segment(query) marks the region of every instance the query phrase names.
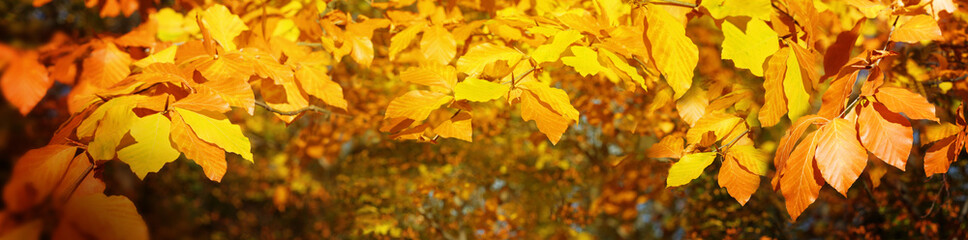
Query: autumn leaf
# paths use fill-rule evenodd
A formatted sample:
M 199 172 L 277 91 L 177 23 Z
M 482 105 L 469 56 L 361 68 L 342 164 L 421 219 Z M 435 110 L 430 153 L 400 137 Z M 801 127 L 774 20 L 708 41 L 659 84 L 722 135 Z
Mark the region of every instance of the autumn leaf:
M 657 143 L 653 145 L 646 151 L 646 155 L 651 158 L 681 158 L 684 147 L 684 143 L 683 138 L 681 133 L 679 134 L 671 134 L 664 137 Z
M 54 239 L 78 239 L 88 237 L 99 239 L 148 239 L 148 230 L 145 222 L 137 211 L 134 204 L 127 198 L 123 196 L 107 196 L 101 193 L 72 197 L 63 208 L 63 212 L 53 234 Z
M 237 48 L 234 40 L 242 31 L 249 30 L 248 26 L 237 16 L 231 13 L 225 5 L 217 4 L 206 9 L 200 21 L 205 24 L 205 28 L 211 33 L 213 39 L 228 51 L 235 51 Z
M 725 159 L 719 170 L 718 179 L 719 186 L 726 188 L 728 193 L 742 205 L 746 204 L 750 198 L 750 197 L 758 188 L 760 181 L 760 179 L 758 175 L 740 167 L 738 160 L 730 155 L 726 155 Z
M 810 95 L 806 92 L 800 65 L 795 54 L 790 54 L 787 59 L 787 69 L 785 74 L 784 74 L 783 87 L 787 100 L 788 108 L 788 117 L 791 119 L 797 119 L 809 112 L 810 108 Z
M 758 115 L 758 119 L 763 127 L 768 127 L 776 125 L 781 119 L 783 115 L 787 114 L 787 101 L 783 84 L 787 70 L 787 63 L 790 53 L 789 48 L 784 48 L 779 50 L 769 58 L 765 74 L 763 86 L 765 90 L 764 104 L 760 110 Z
M 242 134 L 241 127 L 234 125 L 227 119 L 215 119 L 205 115 L 189 110 L 175 108 L 186 124 L 190 126 L 200 139 L 220 147 L 226 151 L 238 154 L 244 159 L 253 162 L 253 157 L 250 149 L 251 145 L 248 138 Z
M 914 93 L 906 89 L 893 87 L 881 87 L 874 95 L 878 102 L 883 103 L 886 108 L 894 112 L 905 114 L 908 118 L 915 119 L 923 119 L 937 122 L 939 120 L 935 112 L 935 106 L 927 101 L 923 96 Z
M 712 113 L 708 113 L 698 120 L 694 126 L 687 131 L 686 136 L 687 143 L 693 144 L 698 143 L 706 132 L 713 132 L 717 140 L 723 139 L 731 132 L 740 128 L 736 127 L 742 123 L 743 119 L 726 113 L 718 112 L 714 112 Z M 743 130 L 739 130 L 740 133 Z
M 746 1 L 724 0 L 704 0 L 699 4 L 708 11 L 713 18 L 722 19 L 728 16 L 744 16 L 751 17 L 755 20 L 770 20 L 770 12 L 772 12 L 772 7 L 769 0 L 756 0 Z
M 722 25 L 723 33 L 725 37 L 722 44 L 722 59 L 729 59 L 733 61 L 736 67 L 748 69 L 756 76 L 763 76 L 763 62 L 770 56 L 779 49 L 778 38 L 777 34 L 764 22 L 760 20 L 754 19 L 747 22 L 745 33 L 728 21 L 724 21 Z
M 82 131 L 82 129 L 92 129 L 96 126 L 96 132 L 93 132 L 93 141 L 88 145 L 88 150 L 94 160 L 110 160 L 114 158 L 119 144 L 123 136 L 126 134 L 137 117 L 132 110 L 139 100 L 144 99 L 144 96 L 138 95 L 115 98 L 102 105 L 89 116 L 86 120 L 82 122 L 78 130 L 78 137 L 83 138 L 90 135 L 89 130 Z
M 744 169 L 759 176 L 766 176 L 769 166 L 769 157 L 768 153 L 762 151 L 751 145 L 736 145 L 729 148 L 726 156 L 734 159 Z
M 937 23 L 931 16 L 925 15 L 915 15 L 905 22 L 901 24 L 895 29 L 891 35 L 891 40 L 900 42 L 917 43 L 926 40 L 943 40 L 942 32 Z
M 500 98 L 501 97 L 506 95 L 510 89 L 510 86 L 503 84 L 496 83 L 472 77 L 468 77 L 459 83 L 458 82 L 454 88 L 454 100 L 466 100 L 478 102 L 485 102 Z
M 471 123 L 471 115 L 465 111 L 461 111 L 451 118 L 435 127 L 433 131 L 441 137 L 451 138 L 455 138 L 470 142 L 474 142 L 472 136 L 473 131 Z
M 579 112 L 570 102 L 568 95 L 564 90 L 551 87 L 543 83 L 531 81 L 532 82 L 526 82 L 522 85 L 532 92 L 541 101 L 548 104 L 557 113 L 571 120 L 575 121 L 579 121 Z
M 421 121 L 427 118 L 433 110 L 437 109 L 442 105 L 451 101 L 454 97 L 440 93 L 422 90 L 414 90 L 392 100 L 386 110 L 385 119 L 388 119 L 398 117 L 405 117 L 417 121 Z
M 817 165 L 815 161 L 815 155 L 817 150 L 818 138 L 818 132 L 814 132 L 807 135 L 801 143 L 793 151 L 787 160 L 779 186 L 785 200 L 787 210 L 793 220 L 797 219 L 803 211 L 817 199 L 820 190 L 824 183 L 823 177 L 815 170 Z
M 347 109 L 348 105 L 347 101 L 344 98 L 342 87 L 337 83 L 333 81 L 329 75 L 324 71 L 319 68 L 308 66 L 303 66 L 295 71 L 295 77 L 300 88 L 305 91 L 308 95 L 315 97 L 332 106 L 342 109 Z
M 694 126 L 699 119 L 703 117 L 709 104 L 709 100 L 706 96 L 706 91 L 699 86 L 693 86 L 688 92 L 676 101 L 676 107 L 679 117 L 691 126 Z
M 698 49 L 694 43 L 685 34 L 685 29 L 682 23 L 675 21 L 669 13 L 662 9 L 657 7 L 649 7 L 646 15 L 648 24 L 646 35 L 647 42 L 650 46 L 652 58 L 661 72 L 666 78 L 666 80 L 673 89 L 675 93 L 675 100 L 683 96 L 692 84 L 693 75 L 693 71 L 698 62 Z
M 694 153 L 683 156 L 680 160 L 673 164 L 668 173 L 667 182 L 666 186 L 671 187 L 680 186 L 686 184 L 700 176 L 705 168 L 713 162 L 717 155 L 715 152 L 704 152 L 700 153 Z
M 389 56 L 390 60 L 394 60 L 398 54 L 410 46 L 412 42 L 421 31 L 427 26 L 427 22 L 421 22 L 409 26 L 403 30 L 397 33 L 391 38 L 391 42 L 388 48 L 389 50 Z
M 211 143 L 206 142 L 198 137 L 195 132 L 183 119 L 178 111 L 172 111 L 170 116 L 171 118 L 171 131 L 170 138 L 179 152 L 184 153 L 186 158 L 192 160 L 200 166 L 208 178 L 214 181 L 219 182 L 227 171 L 227 165 L 225 157 L 225 150 Z
M 910 154 L 913 142 L 913 132 L 910 122 L 905 118 L 899 114 L 889 111 L 881 104 L 873 101 L 869 106 L 862 108 L 857 120 L 857 128 L 860 139 L 864 146 L 874 155 L 883 161 L 904 171 L 906 163 Z
M 440 25 L 434 25 L 434 26 L 427 28 L 424 32 L 420 42 L 420 47 L 425 58 L 430 61 L 444 65 L 448 64 L 455 57 L 457 44 L 452 34 Z
M 144 179 L 147 173 L 159 171 L 166 163 L 171 162 L 177 159 L 180 153 L 172 147 L 169 137 L 171 129 L 171 121 L 165 116 L 161 114 L 153 114 L 139 118 L 132 123 L 130 133 L 136 142 L 118 151 L 118 159 L 129 165 L 131 169 L 139 178 Z
M 605 70 L 598 60 L 598 54 L 590 48 L 582 46 L 571 46 L 571 50 L 574 56 L 561 57 L 561 61 L 566 65 L 573 67 L 577 72 L 583 76 L 595 75 Z
M 556 33 L 551 43 L 539 46 L 535 50 L 531 55 L 532 59 L 534 59 L 536 63 L 551 62 L 557 61 L 562 53 L 566 50 L 568 46 L 582 38 L 581 33 L 575 30 L 567 30 Z
M 22 115 L 26 116 L 43 98 L 46 94 L 48 89 L 53 85 L 53 80 L 48 77 L 47 69 L 40 63 L 36 52 L 29 52 L 12 61 L 0 77 L 0 87 L 6 100 L 16 107 Z
M 61 182 L 61 178 L 67 170 L 70 161 L 74 158 L 77 151 L 76 147 L 64 145 L 48 145 L 41 148 L 31 150 L 18 159 L 15 165 L 10 179 L 6 184 L 3 190 L 3 198 L 6 205 L 6 210 L 14 212 L 20 212 L 39 204 L 54 191 L 55 187 Z
M 542 102 L 532 93 L 529 91 L 520 95 L 521 102 L 520 106 L 521 110 L 521 117 L 526 121 L 534 120 L 540 132 L 544 133 L 553 144 L 557 144 L 560 139 L 562 134 L 566 131 L 569 125 L 569 119 L 553 111 L 548 104 Z
M 488 43 L 484 43 L 471 47 L 457 62 L 457 71 L 473 76 L 480 74 L 487 65 L 500 60 L 504 60 L 508 62 L 517 62 L 523 55 L 518 51 L 509 47 Z
M 845 196 L 848 190 L 853 183 L 861 174 L 867 164 L 867 152 L 857 139 L 857 133 L 853 123 L 845 119 L 837 118 L 820 128 L 817 135 L 817 144 L 816 157 L 817 165 L 825 180 L 840 193 Z
M 132 62 L 130 55 L 120 50 L 113 43 L 105 42 L 104 46 L 93 51 L 90 56 L 84 60 L 83 65 L 84 69 L 81 75 L 82 81 L 91 81 L 96 86 L 102 88 L 108 88 L 121 81 L 131 73 L 129 66 Z
M 424 66 L 409 68 L 400 74 L 400 78 L 402 81 L 431 87 L 436 87 L 448 90 L 454 90 L 455 86 L 457 83 L 457 72 L 453 66 L 445 65 L 432 64 Z

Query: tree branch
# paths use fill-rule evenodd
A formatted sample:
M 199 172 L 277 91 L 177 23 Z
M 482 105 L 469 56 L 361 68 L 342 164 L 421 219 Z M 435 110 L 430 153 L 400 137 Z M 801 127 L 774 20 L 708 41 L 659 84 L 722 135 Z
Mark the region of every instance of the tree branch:
M 321 113 L 327 116 L 335 114 L 340 115 L 329 110 L 312 105 L 308 106 L 308 107 L 292 111 L 284 111 L 273 108 L 269 106 L 264 102 L 260 101 L 255 101 L 255 105 L 259 106 L 265 109 L 270 112 L 282 115 L 292 116 L 301 114 L 305 112 L 310 111 Z

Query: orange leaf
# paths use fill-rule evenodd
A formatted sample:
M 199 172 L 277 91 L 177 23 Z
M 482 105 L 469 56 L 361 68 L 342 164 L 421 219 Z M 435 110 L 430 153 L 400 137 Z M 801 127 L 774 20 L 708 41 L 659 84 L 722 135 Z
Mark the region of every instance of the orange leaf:
M 942 174 L 948 172 L 951 162 L 955 161 L 960 153 L 965 140 L 965 134 L 959 133 L 945 138 L 935 143 L 925 152 L 924 161 L 924 168 L 926 176 L 930 177 L 930 176 L 938 173 Z
M 555 144 L 560 140 L 561 136 L 567 129 L 569 125 L 569 119 L 552 111 L 551 107 L 545 103 L 542 102 L 529 91 L 527 91 L 521 94 L 521 117 L 526 121 L 534 120 L 539 130 L 546 135 L 553 144 Z
M 769 58 L 764 77 L 765 79 L 763 85 L 765 89 L 765 102 L 759 113 L 758 118 L 763 128 L 776 125 L 787 112 L 787 101 L 782 84 L 786 73 L 787 63 L 787 59 L 790 53 L 789 48 L 782 48 L 776 52 L 773 56 Z
M 89 57 L 84 60 L 83 65 L 83 71 L 81 75 L 82 81 L 91 81 L 93 85 L 102 88 L 109 88 L 122 80 L 130 74 L 129 66 L 133 61 L 129 55 L 116 47 L 114 43 L 106 42 L 103 47 L 97 49 L 92 52 Z
M 782 175 L 785 168 L 785 162 L 786 162 L 801 136 L 808 127 L 815 123 L 828 121 L 827 119 L 814 115 L 808 115 L 800 118 L 793 124 L 793 127 L 787 130 L 785 135 L 780 139 L 774 160 L 774 164 L 778 172 Z
M 882 87 L 874 95 L 878 102 L 882 103 L 890 110 L 897 113 L 904 113 L 908 118 L 915 119 L 923 119 L 938 122 L 939 120 L 935 112 L 935 106 L 927 101 L 924 97 L 920 95 L 903 88 L 889 87 Z
M 926 15 L 916 15 L 896 28 L 891 36 L 891 40 L 900 42 L 917 43 L 924 40 L 944 40 L 941 30 L 933 17 Z
M 199 138 L 189 125 L 185 123 L 180 114 L 176 111 L 171 111 L 171 139 L 175 144 L 175 148 L 180 152 L 184 153 L 185 157 L 192 160 L 200 166 L 207 177 L 213 181 L 220 182 L 225 173 L 227 167 L 224 150 L 213 144 L 206 142 Z
M 424 31 L 423 36 L 420 42 L 420 47 L 425 58 L 429 61 L 445 65 L 451 62 L 451 60 L 455 57 L 457 44 L 452 34 L 447 29 L 440 25 L 434 25 Z
M 38 54 L 35 52 L 30 52 L 25 54 L 18 59 L 11 62 L 0 79 L 0 86 L 7 101 L 16 107 L 22 115 L 26 116 L 46 94 L 48 89 L 53 85 L 53 81 L 49 78 L 47 70 L 38 60 Z
M 871 153 L 883 161 L 904 171 L 907 160 L 910 154 L 913 142 L 913 132 L 910 122 L 905 118 L 899 114 L 889 111 L 881 103 L 873 102 L 869 106 L 862 108 L 857 123 L 858 133 L 863 144 Z
M 146 224 L 132 202 L 124 196 L 109 196 L 99 193 L 82 196 L 73 196 L 64 207 L 60 221 L 53 234 L 53 239 L 83 239 L 87 238 L 100 239 L 148 239 L 148 230 Z
M 793 220 L 796 220 L 803 211 L 817 199 L 820 190 L 824 182 L 823 178 L 816 171 L 815 157 L 817 142 L 817 132 L 808 134 L 797 148 L 792 153 L 784 170 L 784 174 L 780 179 L 780 189 L 785 199 L 787 210 Z
M 719 171 L 718 178 L 719 186 L 726 188 L 728 193 L 742 205 L 744 205 L 748 201 L 750 197 L 757 189 L 760 182 L 759 176 L 741 167 L 736 158 L 728 154 Z
M 817 165 L 825 180 L 839 192 L 845 196 L 850 187 L 863 171 L 867 164 L 867 156 L 866 151 L 857 139 L 857 132 L 854 127 L 854 124 L 844 119 L 838 118 L 833 120 L 819 129 L 817 138 L 818 144 L 816 152 Z
M 680 132 L 675 134 L 671 134 L 664 137 L 657 143 L 653 145 L 646 151 L 646 155 L 651 158 L 681 158 L 684 147 L 683 135 Z
M 296 79 L 301 89 L 302 89 L 309 95 L 318 98 L 327 104 L 345 110 L 348 104 L 344 97 L 342 87 L 331 79 L 323 69 L 307 66 L 303 66 L 295 72 Z
M 437 126 L 433 131 L 442 137 L 455 138 L 470 142 L 473 142 L 472 135 L 473 131 L 471 123 L 471 114 L 465 111 L 463 111 Z
M 77 148 L 65 145 L 48 145 L 41 148 L 30 150 L 16 162 L 10 179 L 7 183 L 3 190 L 3 196 L 7 211 L 20 212 L 41 203 L 51 193 L 61 180 L 76 152 Z
M 432 64 L 425 66 L 408 68 L 400 74 L 400 79 L 405 82 L 413 83 L 433 87 L 438 87 L 450 90 L 453 90 L 457 81 L 457 76 L 456 71 L 453 66 Z

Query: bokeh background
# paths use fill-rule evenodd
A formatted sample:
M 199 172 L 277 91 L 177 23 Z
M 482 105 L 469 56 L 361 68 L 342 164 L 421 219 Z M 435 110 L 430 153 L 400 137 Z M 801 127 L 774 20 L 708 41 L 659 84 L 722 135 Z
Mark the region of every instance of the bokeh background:
M 947 175 L 925 178 L 918 158 L 912 158 L 905 172 L 872 163 L 845 198 L 826 185 L 819 198 L 796 222 L 790 222 L 781 195 L 771 189 L 766 177 L 747 205 L 742 207 L 716 183 L 717 161 L 700 178 L 682 187 L 666 189 L 665 179 L 670 160 L 645 158 L 645 150 L 658 140 L 652 134 L 677 118 L 671 106 L 649 106 L 652 95 L 641 90 L 622 91 L 612 82 L 570 83 L 562 87 L 574 94 L 572 102 L 582 113 L 581 121 L 570 127 L 557 145 L 551 145 L 530 122 L 524 122 L 508 106 L 485 106 L 475 109 L 475 141 L 443 140 L 436 144 L 393 140 L 378 130 L 388 101 L 406 90 L 405 84 L 391 77 L 393 73 L 377 66 L 388 64 L 384 48 L 379 50 L 373 68 L 363 69 L 348 61 L 333 68 L 352 108 L 346 114 L 310 114 L 288 126 L 260 108 L 252 117 L 237 110 L 232 118 L 252 141 L 255 163 L 251 164 L 234 155 L 228 156 L 229 170 L 220 184 L 206 179 L 200 167 L 183 157 L 140 181 L 122 162 L 112 161 L 101 174 L 108 185 L 108 193 L 129 196 L 145 219 L 154 239 L 208 239 L 433 238 L 462 239 L 489 238 L 599 238 L 604 239 L 761 238 L 963 238 L 968 234 L 965 221 L 968 210 L 968 175 L 964 160 L 954 163 Z M 79 39 L 99 33 L 123 34 L 139 24 L 145 16 L 139 11 L 128 17 L 103 17 L 80 1 L 56 0 L 42 7 L 33 7 L 28 0 L 0 0 L 0 43 L 28 48 L 44 44 L 58 31 Z M 0 103 L 0 182 L 9 178 L 14 161 L 27 150 L 45 145 L 56 128 L 69 117 L 65 100 L 70 87 L 56 83 L 45 99 L 25 118 L 6 102 Z M 716 51 L 722 37 L 706 37 L 696 40 L 702 54 L 699 71 L 711 74 L 727 74 L 743 81 L 755 78 L 720 60 Z M 365 1 L 334 2 L 336 8 L 357 15 L 381 16 Z M 690 23 L 689 36 L 719 36 L 708 17 Z M 758 146 L 770 146 L 783 132 L 757 131 Z M 377 30 L 374 46 L 388 46 L 389 32 Z M 158 7 L 184 7 L 166 0 Z M 940 51 L 934 46 L 904 51 Z

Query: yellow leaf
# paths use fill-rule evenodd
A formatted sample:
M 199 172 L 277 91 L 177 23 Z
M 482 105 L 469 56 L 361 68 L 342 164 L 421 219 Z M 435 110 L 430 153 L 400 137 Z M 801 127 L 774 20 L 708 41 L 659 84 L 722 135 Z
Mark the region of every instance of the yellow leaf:
M 429 61 L 438 63 L 442 65 L 449 64 L 456 54 L 456 48 L 457 44 L 452 34 L 447 29 L 440 25 L 435 25 L 424 31 L 423 35 L 420 42 L 420 47 L 425 58 Z
M 501 97 L 508 93 L 510 86 L 503 84 L 487 81 L 472 77 L 468 77 L 467 79 L 457 84 L 454 90 L 455 93 L 454 98 L 457 100 L 466 100 L 478 102 L 484 102 L 496 99 Z
M 392 100 L 386 110 L 385 118 L 388 119 L 398 117 L 405 117 L 417 121 L 421 121 L 427 118 L 432 111 L 449 102 L 454 98 L 450 96 L 440 93 L 422 90 L 413 90 L 405 94 Z
M 174 63 L 175 54 L 176 54 L 178 46 L 170 46 L 162 50 L 154 53 L 148 56 L 133 63 L 136 66 L 140 68 L 145 68 L 150 65 L 154 63 Z
M 569 120 L 553 111 L 540 101 L 530 92 L 521 93 L 521 117 L 526 121 L 534 120 L 540 132 L 545 134 L 554 145 L 560 140 L 562 134 L 566 131 L 569 125 Z
M 514 49 L 505 46 L 488 43 L 483 43 L 470 48 L 457 62 L 457 71 L 465 73 L 468 75 L 473 76 L 480 74 L 487 65 L 500 60 L 504 60 L 510 63 L 516 62 L 523 56 L 520 52 Z
M 294 42 L 298 40 L 300 34 L 300 30 L 297 27 L 292 19 L 284 18 L 277 22 L 276 26 L 272 32 L 271 36 L 277 37 L 281 37 L 287 40 Z
M 594 75 L 606 69 L 598 62 L 598 55 L 596 51 L 584 46 L 573 46 L 570 48 L 574 56 L 561 57 L 561 62 L 566 65 L 571 66 L 580 74 L 584 76 Z
M 873 2 L 870 0 L 846 0 L 847 3 L 855 7 L 867 18 L 877 18 L 880 12 L 886 9 L 888 7 L 883 4 Z
M 409 68 L 400 74 L 400 78 L 405 82 L 413 83 L 433 87 L 437 87 L 449 90 L 453 90 L 457 80 L 457 76 L 456 71 L 453 66 L 434 64 L 423 66 Z
M 619 25 L 619 18 L 630 13 L 631 7 L 630 5 L 625 3 L 621 0 L 597 0 L 596 2 L 600 4 L 601 8 L 603 11 L 608 20 L 609 25 L 614 26 Z
M 157 38 L 163 41 L 174 41 L 186 39 L 186 33 L 183 27 L 184 20 L 184 16 L 170 8 L 163 8 L 156 13 L 151 15 L 151 18 L 155 20 L 158 24 L 157 34 Z
M 185 154 L 185 157 L 192 160 L 200 166 L 201 166 L 206 176 L 213 181 L 219 182 L 226 172 L 227 168 L 224 150 L 213 144 L 204 141 L 200 139 L 177 111 L 171 111 L 171 139 L 175 144 L 175 148 L 179 151 Z
M 643 90 L 648 90 L 648 87 L 646 86 L 645 79 L 638 73 L 638 69 L 628 64 L 625 59 L 612 52 L 607 50 L 603 48 L 599 48 L 599 52 L 607 57 L 615 67 L 623 72 L 633 81 L 641 86 Z
M 705 110 L 709 104 L 709 100 L 706 95 L 706 91 L 701 88 L 700 86 L 696 85 L 689 90 L 686 94 L 676 101 L 676 109 L 681 119 L 693 127 L 699 119 L 705 114 Z
M 467 111 L 461 111 L 461 112 L 436 127 L 433 131 L 441 137 L 451 138 L 455 138 L 470 142 L 472 142 L 472 131 L 473 133 L 471 122 L 472 117 Z
M 727 155 L 736 159 L 739 164 L 745 169 L 760 176 L 766 176 L 769 166 L 769 157 L 768 153 L 761 151 L 753 146 L 751 145 L 735 145 L 729 148 Z
M 699 119 L 693 127 L 688 130 L 686 135 L 687 143 L 692 144 L 699 143 L 703 135 L 710 131 L 714 132 L 717 140 L 720 140 L 724 138 L 732 132 L 736 130 L 742 131 L 739 125 L 744 119 L 726 113 L 718 112 L 712 112 L 704 115 Z
M 189 125 L 199 138 L 207 142 L 217 145 L 226 151 L 238 154 L 250 162 L 254 162 L 251 150 L 251 145 L 248 138 L 242 134 L 241 127 L 234 125 L 227 119 L 216 119 L 188 110 L 176 108 L 177 112 L 181 115 L 184 121 Z
M 396 55 L 401 52 L 408 47 L 416 36 L 426 27 L 427 23 L 425 22 L 420 22 L 412 25 L 399 32 L 392 37 L 389 47 L 389 57 L 391 61 L 394 60 Z
M 308 94 L 315 97 L 332 106 L 345 110 L 348 104 L 343 95 L 343 89 L 339 84 L 331 80 L 324 70 L 318 68 L 307 66 L 303 66 L 295 71 L 295 77 L 301 88 Z
M 206 9 L 202 17 L 202 23 L 205 24 L 205 28 L 211 33 L 213 39 L 217 42 L 224 48 L 229 51 L 233 51 L 238 49 L 233 41 L 241 32 L 249 29 L 245 23 L 237 16 L 231 13 L 224 5 L 217 4 Z
M 763 21 L 756 19 L 752 19 L 747 24 L 746 33 L 743 32 L 729 21 L 724 21 L 722 26 L 724 37 L 721 55 L 723 59 L 731 59 L 737 67 L 748 69 L 756 76 L 763 77 L 763 64 L 767 57 L 775 53 L 779 48 L 777 33 Z
M 681 23 L 673 18 L 667 11 L 657 7 L 649 7 L 646 14 L 648 25 L 646 36 L 648 45 L 650 45 L 651 55 L 660 72 L 665 76 L 666 80 L 673 89 L 675 99 L 682 97 L 689 89 L 692 84 L 693 75 L 693 71 L 697 64 L 699 55 L 697 46 L 685 34 L 685 26 Z
M 917 43 L 926 40 L 937 40 L 939 41 L 944 39 L 938 24 L 931 16 L 925 15 L 916 15 L 896 28 L 891 36 L 891 40 L 900 42 Z
M 798 119 L 810 111 L 810 95 L 806 92 L 799 64 L 795 54 L 789 54 L 787 61 L 787 68 L 782 85 L 787 98 L 788 110 L 788 117 L 791 119 Z
M 545 62 L 553 62 L 558 60 L 561 53 L 563 53 L 569 45 L 582 38 L 581 32 L 574 30 L 563 31 L 558 32 L 551 43 L 537 47 L 531 56 L 538 64 Z
M 770 20 L 770 14 L 773 10 L 771 5 L 770 0 L 704 0 L 699 4 L 709 11 L 711 16 L 716 19 L 722 19 L 728 16 L 746 16 L 751 17 L 755 20 L 757 19 L 766 21 Z
M 122 138 L 137 117 L 132 110 L 138 101 L 145 98 L 141 95 L 128 96 L 115 98 L 102 105 L 89 116 L 89 118 L 82 122 L 78 130 L 78 137 L 89 136 L 91 131 L 95 131 L 93 140 L 87 148 L 94 160 L 110 160 L 114 158 L 116 149 Z M 97 125 L 97 130 L 91 129 L 92 124 Z
M 543 83 L 532 81 L 530 82 L 525 82 L 523 85 L 533 93 L 539 99 L 551 106 L 554 111 L 568 119 L 578 121 L 579 117 L 579 113 L 570 102 L 569 97 L 565 91 L 561 89 L 551 87 Z
M 166 163 L 171 162 L 177 159 L 180 153 L 172 147 L 169 137 L 171 126 L 170 120 L 162 114 L 153 114 L 137 119 L 132 123 L 130 133 L 136 142 L 118 151 L 118 159 L 129 165 L 131 169 L 139 178 L 144 179 L 147 173 L 159 171 Z
M 673 164 L 669 170 L 667 180 L 667 187 L 672 187 L 684 185 L 697 178 L 701 175 L 704 169 L 714 161 L 717 155 L 715 152 L 704 152 L 700 153 L 694 153 L 683 156 L 680 160 Z

